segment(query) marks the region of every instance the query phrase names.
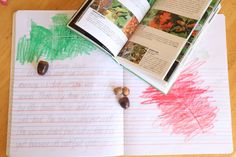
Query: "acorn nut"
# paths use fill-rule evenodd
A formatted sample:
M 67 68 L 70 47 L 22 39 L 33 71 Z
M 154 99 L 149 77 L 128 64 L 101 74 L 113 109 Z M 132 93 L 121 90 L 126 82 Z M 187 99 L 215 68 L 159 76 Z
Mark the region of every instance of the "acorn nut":
M 45 75 L 47 72 L 49 67 L 49 63 L 46 61 L 41 60 L 40 62 L 39 60 L 37 67 L 37 71 L 39 75 Z
M 125 96 L 119 99 L 119 103 L 122 108 L 126 109 L 130 107 L 130 103 L 128 97 Z

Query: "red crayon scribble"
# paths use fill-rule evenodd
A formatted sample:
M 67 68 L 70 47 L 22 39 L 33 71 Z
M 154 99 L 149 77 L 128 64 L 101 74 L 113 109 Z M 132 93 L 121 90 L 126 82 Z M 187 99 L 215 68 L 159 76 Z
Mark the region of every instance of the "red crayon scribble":
M 3 5 L 7 5 L 7 0 L 0 0 L 0 3 Z
M 147 88 L 143 93 L 142 99 L 143 98 L 147 99 L 141 104 L 151 104 L 155 103 L 161 111 L 160 120 L 160 126 L 167 128 L 171 128 L 174 134 L 180 134 L 184 135 L 188 139 L 198 134 L 206 133 L 213 128 L 217 110 L 217 107 L 211 105 L 212 101 L 212 97 L 208 97 L 208 93 L 212 91 L 210 91 L 209 87 L 202 87 L 203 80 L 200 79 L 199 74 L 197 70 L 204 62 L 202 62 L 195 60 L 183 71 L 173 86 L 171 90 L 167 95 L 163 94 L 152 87 Z

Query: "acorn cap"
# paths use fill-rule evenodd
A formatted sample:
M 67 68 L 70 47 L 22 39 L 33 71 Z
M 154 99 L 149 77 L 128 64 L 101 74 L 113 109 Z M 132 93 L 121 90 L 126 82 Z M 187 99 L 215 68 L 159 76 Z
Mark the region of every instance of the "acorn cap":
M 130 91 L 128 87 L 124 87 L 123 89 L 122 87 L 122 92 L 124 96 L 128 96 L 130 93 Z
M 114 94 L 118 96 L 122 94 L 122 88 L 120 87 L 116 87 L 114 90 Z

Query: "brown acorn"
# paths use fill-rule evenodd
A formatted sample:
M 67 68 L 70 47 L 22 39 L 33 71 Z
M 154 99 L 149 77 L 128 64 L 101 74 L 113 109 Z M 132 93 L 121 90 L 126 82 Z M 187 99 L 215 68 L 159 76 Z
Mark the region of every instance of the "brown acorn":
M 37 71 L 39 75 L 45 75 L 47 72 L 49 67 L 49 63 L 46 61 L 41 60 L 40 62 L 39 60 L 37 67 Z
M 122 108 L 126 109 L 130 107 L 130 103 L 128 97 L 124 96 L 125 97 L 121 97 L 119 100 L 119 103 Z

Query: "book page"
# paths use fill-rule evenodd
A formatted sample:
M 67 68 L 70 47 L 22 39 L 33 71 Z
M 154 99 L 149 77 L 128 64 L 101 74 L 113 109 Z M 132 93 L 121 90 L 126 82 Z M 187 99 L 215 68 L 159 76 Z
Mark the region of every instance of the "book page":
M 66 24 L 73 12 L 33 11 L 20 11 L 16 13 L 15 46 L 15 56 L 13 56 L 12 86 L 11 91 L 10 106 L 8 153 L 10 157 L 57 157 L 96 156 L 98 155 L 105 156 L 123 155 L 124 144 L 123 133 L 123 110 L 118 104 L 113 92 L 114 87 L 123 85 L 123 69 L 108 56 L 78 35 L 66 28 Z M 32 58 L 36 58 L 42 55 L 49 60 L 49 71 L 43 76 L 38 75 L 34 62 L 31 63 Z
M 78 18 L 75 22 L 76 27 L 72 28 L 76 31 L 78 27 L 100 42 L 105 47 L 115 56 L 117 55 L 128 40 L 135 30 L 137 26 L 141 21 L 149 9 L 151 3 L 146 0 L 131 1 L 123 0 L 95 0 L 85 12 L 81 17 L 74 17 Z M 80 13 L 78 12 L 76 16 Z
M 126 44 L 118 55 L 118 60 L 124 64 L 129 68 L 131 64 L 152 74 L 159 77 L 159 79 L 163 80 L 172 65 L 178 56 L 190 36 L 196 25 L 201 18 L 209 4 L 210 0 L 194 1 L 196 0 L 190 1 L 191 0 L 185 1 L 180 0 L 174 1 L 164 0 L 156 1 L 156 2 L 148 12 L 138 27 L 135 32 Z
M 173 75 L 177 70 L 181 63 L 185 61 L 186 60 L 188 55 L 192 50 L 194 45 L 196 45 L 195 43 L 204 29 L 206 28 L 211 21 L 212 18 L 219 12 L 220 8 L 221 8 L 220 3 L 221 0 L 212 0 L 211 4 L 209 6 L 205 12 L 201 19 L 195 28 L 187 42 L 184 47 L 179 54 L 177 58 L 166 75 L 164 79 L 165 81 L 170 82 L 172 81 Z
M 125 155 L 158 155 L 191 154 L 225 154 L 232 153 L 233 149 L 232 136 L 231 116 L 229 90 L 226 43 L 225 20 L 223 15 L 217 15 L 205 33 L 197 48 L 191 55 L 188 62 L 184 67 L 183 71 L 170 91 L 167 95 L 163 94 L 126 71 L 124 74 L 124 85 L 130 88 L 130 94 L 129 98 L 131 104 L 129 109 L 125 111 Z
M 155 4 L 156 7 L 154 8 L 158 8 L 160 10 L 164 10 L 170 12 L 187 17 L 194 19 L 198 19 L 197 20 L 201 18 L 206 9 L 209 5 L 212 0 L 174 0 L 176 1 L 168 0 L 158 0 Z

